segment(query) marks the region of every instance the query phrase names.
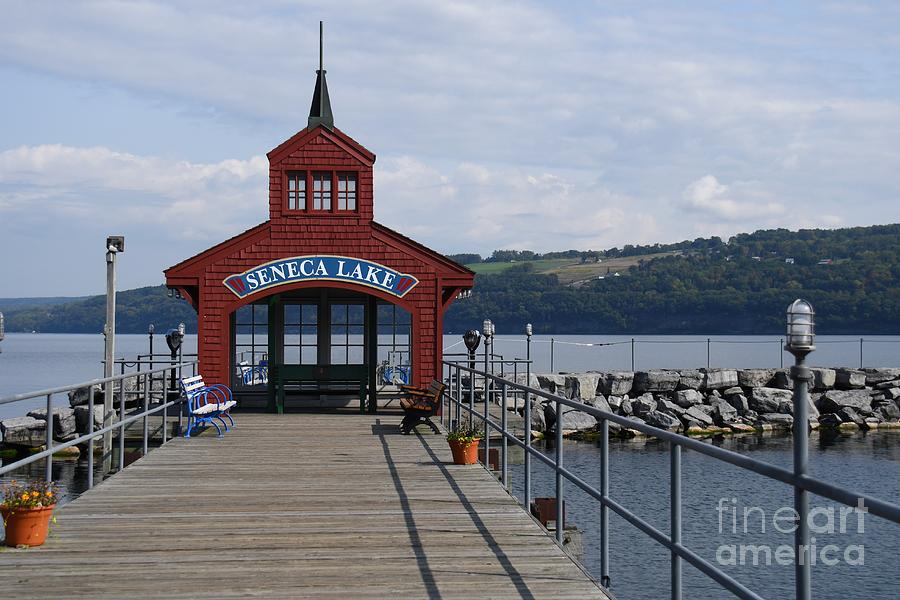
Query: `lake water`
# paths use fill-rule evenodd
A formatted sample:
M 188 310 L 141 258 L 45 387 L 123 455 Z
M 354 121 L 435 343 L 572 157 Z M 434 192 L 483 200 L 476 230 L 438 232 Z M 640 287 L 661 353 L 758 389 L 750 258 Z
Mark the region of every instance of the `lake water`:
M 786 486 L 687 451 L 683 455 L 684 544 L 714 564 L 722 547 L 743 544 L 791 545 L 793 536 L 773 531 L 773 519 L 779 508 L 792 506 L 792 491 Z M 816 534 L 818 549 L 830 546 L 825 558 L 838 557 L 838 564 L 813 566 L 814 597 L 851 599 L 900 597 L 900 527 L 866 514 L 862 533 L 854 515 L 843 532 Z M 98 335 L 10 334 L 0 345 L 0 397 L 100 377 L 104 338 Z M 814 475 L 895 502 L 900 502 L 900 432 L 842 435 L 813 434 L 810 443 L 810 467 Z M 663 531 L 668 531 L 668 448 L 650 440 L 611 443 L 611 496 Z M 668 598 L 668 554 L 628 523 L 611 513 L 612 589 L 620 598 Z M 553 357 L 555 370 L 631 369 L 631 336 L 554 336 Z M 635 365 L 638 369 L 703 367 L 707 365 L 707 338 L 703 336 L 635 337 Z M 773 367 L 790 364 L 775 336 L 709 337 L 710 366 Z M 727 566 L 728 572 L 766 598 L 793 597 L 793 566 L 752 565 L 752 554 L 745 554 L 745 565 Z M 599 563 L 597 524 L 599 512 L 597 504 L 573 486 L 567 485 L 567 519 L 585 531 L 585 563 L 595 574 Z M 752 435 L 717 439 L 711 443 L 787 468 L 791 463 L 790 437 Z M 859 337 L 822 336 L 818 340 L 819 349 L 811 356 L 811 363 L 824 366 L 859 366 Z M 589 482 L 599 485 L 599 453 L 595 443 L 565 442 L 565 464 Z M 865 366 L 900 366 L 900 336 L 865 337 L 863 356 Z M 688 565 L 684 567 L 685 597 L 706 600 L 731 597 L 707 578 Z M 53 476 L 63 481 L 69 498 L 83 490 L 85 474 L 83 463 L 56 461 Z M 147 335 L 118 335 L 117 355 L 131 357 L 148 351 Z M 549 371 L 551 347 L 550 336 L 535 336 L 531 346 L 536 371 Z M 494 350 L 507 358 L 525 357 L 525 339 L 498 335 Z M 553 476 L 534 460 L 534 495 L 553 496 Z M 862 565 L 847 564 L 845 551 L 863 546 Z M 513 491 L 521 497 L 522 466 L 512 465 Z M 450 335 L 443 341 L 448 353 L 462 351 L 458 335 Z M 0 407 L 0 417 L 24 414 L 25 407 Z M 737 507 L 736 535 L 729 513 L 722 513 L 718 506 Z M 813 505 L 838 512 L 837 506 L 814 497 Z M 186 336 L 185 353 L 196 351 L 196 336 Z M 164 337 L 157 335 L 156 352 L 166 351 Z M 28 474 L 40 477 L 44 473 L 41 465 L 33 465 Z M 751 509 L 744 536 L 742 510 Z M 858 553 L 850 552 L 851 562 L 858 562 Z

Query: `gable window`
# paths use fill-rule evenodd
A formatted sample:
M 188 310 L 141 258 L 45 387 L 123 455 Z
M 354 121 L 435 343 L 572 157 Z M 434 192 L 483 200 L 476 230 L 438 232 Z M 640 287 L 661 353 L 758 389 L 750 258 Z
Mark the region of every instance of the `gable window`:
M 356 175 L 353 173 L 339 173 L 337 176 L 337 210 L 356 210 L 357 200 L 357 186 Z
M 314 172 L 312 178 L 313 201 L 312 210 L 331 210 L 332 202 L 332 172 Z
M 306 195 L 307 187 L 306 173 L 301 171 L 299 172 L 291 172 L 287 173 L 288 183 L 288 210 L 305 210 L 307 201 Z

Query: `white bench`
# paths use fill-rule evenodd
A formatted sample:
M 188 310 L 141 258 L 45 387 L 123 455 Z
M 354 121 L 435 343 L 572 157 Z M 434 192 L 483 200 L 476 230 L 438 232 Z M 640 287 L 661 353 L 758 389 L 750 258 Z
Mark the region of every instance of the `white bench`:
M 220 384 L 206 385 L 201 375 L 188 378 L 183 378 L 180 383 L 188 408 L 188 421 L 185 436 L 189 438 L 193 429 L 202 424 L 208 423 L 214 425 L 220 438 L 224 434 L 216 421 L 220 421 L 227 432 L 230 428 L 225 419 L 227 418 L 233 428 L 235 423 L 229 412 L 237 403 L 233 399 L 231 390 L 226 386 Z

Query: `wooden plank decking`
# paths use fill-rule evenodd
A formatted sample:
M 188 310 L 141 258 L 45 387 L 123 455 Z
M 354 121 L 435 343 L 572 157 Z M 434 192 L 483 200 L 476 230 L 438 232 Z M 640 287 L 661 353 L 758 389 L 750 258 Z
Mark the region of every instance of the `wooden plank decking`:
M 154 598 L 264 596 L 298 598 L 609 598 L 479 466 L 467 467 L 449 465 L 449 452 L 442 436 L 399 436 L 398 417 L 388 415 L 326 414 L 263 415 L 239 414 L 237 428 L 221 439 L 204 435 L 190 440 L 176 439 L 56 512 L 57 522 L 45 547 L 25 551 L 10 549 L 0 553 L 0 589 L 6 598 Z

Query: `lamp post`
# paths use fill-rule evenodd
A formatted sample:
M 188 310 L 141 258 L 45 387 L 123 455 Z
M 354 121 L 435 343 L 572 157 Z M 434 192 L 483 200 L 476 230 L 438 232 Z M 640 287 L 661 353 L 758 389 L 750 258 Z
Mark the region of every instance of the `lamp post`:
M 153 370 L 154 338 L 155 327 L 153 323 L 151 323 L 148 328 L 149 344 L 149 357 L 150 361 L 149 370 L 151 371 Z
M 785 349 L 795 356 L 795 363 L 791 370 L 791 376 L 794 382 L 793 402 L 794 406 L 793 436 L 794 470 L 795 478 L 805 477 L 808 469 L 808 388 L 813 377 L 811 371 L 806 365 L 806 356 L 815 349 L 814 313 L 811 303 L 798 298 L 787 308 L 787 331 Z M 808 513 L 809 515 L 809 499 L 807 491 L 795 486 L 794 491 L 794 508 L 797 514 L 797 527 L 795 531 L 795 573 L 796 599 L 801 600 L 809 600 L 811 596 L 810 587 L 810 558 Z
M 4 340 L 5 334 L 4 316 L 2 312 L 0 312 L 0 341 Z M 2 352 L 2 349 L 0 349 L 0 352 Z
M 530 507 L 531 493 L 531 458 L 530 454 L 531 438 L 531 405 L 530 392 L 526 391 L 524 401 L 524 423 L 525 427 L 524 436 L 525 449 L 524 460 L 524 505 L 526 508 Z M 532 323 L 527 323 L 525 327 L 526 341 L 526 386 L 530 387 L 531 361 L 531 345 L 533 330 Z
M 124 236 L 109 236 L 106 240 L 106 270 L 107 278 L 106 301 L 106 321 L 104 329 L 105 342 L 104 363 L 104 378 L 112 377 L 114 372 L 116 299 L 116 264 L 117 254 L 124 251 Z M 104 388 L 104 401 L 103 428 L 112 424 L 114 382 L 106 382 Z M 109 472 L 112 464 L 112 431 L 108 431 L 102 436 L 103 473 Z M 94 417 L 92 413 L 88 419 L 92 423 Z
M 469 372 L 469 418 L 470 425 L 474 409 L 474 386 L 475 376 L 474 371 L 476 364 L 476 351 L 481 341 L 482 335 L 478 330 L 468 330 L 463 336 L 464 344 L 467 346 L 469 362 L 468 366 L 472 371 Z M 460 420 L 460 404 L 457 403 L 456 423 L 459 424 Z
M 493 322 L 489 319 L 484 319 L 482 331 L 484 338 L 484 350 L 485 354 L 484 365 L 484 372 L 485 372 L 483 393 L 486 404 L 489 398 L 489 389 L 490 383 L 487 375 L 492 368 L 492 339 L 494 331 Z

